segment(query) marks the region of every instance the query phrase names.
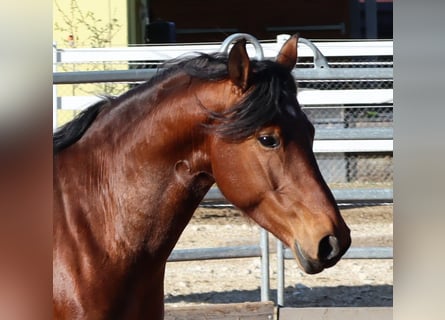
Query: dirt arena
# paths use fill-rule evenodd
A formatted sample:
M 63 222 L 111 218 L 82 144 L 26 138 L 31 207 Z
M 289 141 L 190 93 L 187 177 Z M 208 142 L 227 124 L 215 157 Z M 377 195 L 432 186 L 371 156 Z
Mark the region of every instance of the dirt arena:
M 294 260 L 285 260 L 285 307 L 359 306 L 392 306 L 393 280 L 393 259 L 353 259 L 343 259 L 335 266 L 315 275 L 304 274 L 298 267 Z M 178 306 L 223 303 L 252 302 L 260 300 L 260 258 L 244 258 L 242 259 L 214 260 L 183 262 L 171 262 L 167 263 L 165 286 L 165 302 L 171 306 Z M 229 208 L 199 208 L 181 237 L 176 248 L 191 248 L 248 245 L 258 244 L 260 237 L 259 228 L 252 221 L 241 215 L 239 211 Z M 392 205 L 349 208 L 342 208 L 342 213 L 352 232 L 352 247 L 378 246 L 393 246 L 393 222 Z M 276 302 L 276 260 L 274 250 L 276 246 L 275 238 L 270 236 L 271 259 L 270 263 L 271 277 L 271 299 Z

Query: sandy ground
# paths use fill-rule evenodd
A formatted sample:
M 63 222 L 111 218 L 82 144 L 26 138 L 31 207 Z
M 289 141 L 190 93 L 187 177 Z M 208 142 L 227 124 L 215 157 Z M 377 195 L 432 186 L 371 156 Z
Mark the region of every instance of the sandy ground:
M 343 259 L 335 266 L 315 275 L 307 275 L 300 270 L 294 260 L 285 260 L 285 306 L 291 307 L 304 306 L 320 307 L 327 306 L 392 306 L 393 280 L 393 259 L 366 259 L 362 260 Z M 260 301 L 260 258 L 245 258 L 241 259 L 214 260 L 183 262 L 171 262 L 167 263 L 165 286 L 165 303 L 172 306 Z M 258 244 L 260 238 L 259 227 L 236 210 L 229 208 L 199 208 L 179 240 L 176 248 L 191 248 L 248 245 Z M 343 209 L 342 213 L 351 230 L 352 246 L 358 247 L 375 246 L 392 246 L 393 223 L 392 206 L 373 206 Z M 270 260 L 271 280 L 271 300 L 276 301 L 276 258 L 273 252 Z M 270 236 L 270 248 L 274 251 L 276 244 L 274 236 Z

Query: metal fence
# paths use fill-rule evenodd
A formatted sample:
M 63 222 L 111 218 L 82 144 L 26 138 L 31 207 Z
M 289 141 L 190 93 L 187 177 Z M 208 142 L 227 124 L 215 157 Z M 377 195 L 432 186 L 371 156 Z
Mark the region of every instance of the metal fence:
M 299 41 L 299 60 L 293 73 L 298 85 L 298 100 L 316 128 L 314 151 L 322 173 L 339 203 L 364 202 L 392 202 L 393 152 L 392 41 L 330 42 L 320 42 L 313 44 L 304 39 Z M 192 52 L 217 52 L 221 44 L 170 45 L 123 48 L 87 49 L 59 49 L 54 46 L 54 72 L 53 83 L 54 111 L 53 116 L 54 128 L 70 120 L 80 111 L 98 99 L 97 95 L 122 93 L 152 76 L 163 61 Z M 176 261 L 260 256 L 262 260 L 261 301 L 269 300 L 269 250 L 268 233 L 263 229 L 259 246 L 219 248 L 174 250 L 169 260 Z M 248 38 L 251 43 L 247 48 L 250 56 L 268 59 L 275 58 L 282 41 L 257 43 L 255 38 Z M 350 248 L 345 258 L 392 258 L 392 248 Z M 278 267 L 278 282 L 277 298 L 278 304 L 283 305 L 284 275 L 284 259 L 292 256 L 278 241 L 277 247 Z M 203 203 L 217 203 L 226 202 L 217 187 L 213 187 L 205 197 Z

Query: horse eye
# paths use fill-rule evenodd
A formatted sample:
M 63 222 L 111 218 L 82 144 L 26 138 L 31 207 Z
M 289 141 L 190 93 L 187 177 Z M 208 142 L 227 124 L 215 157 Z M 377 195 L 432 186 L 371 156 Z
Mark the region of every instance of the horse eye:
M 258 140 L 261 144 L 262 145 L 267 148 L 276 148 L 280 145 L 280 141 L 278 137 L 273 135 L 264 135 L 259 137 L 258 136 Z

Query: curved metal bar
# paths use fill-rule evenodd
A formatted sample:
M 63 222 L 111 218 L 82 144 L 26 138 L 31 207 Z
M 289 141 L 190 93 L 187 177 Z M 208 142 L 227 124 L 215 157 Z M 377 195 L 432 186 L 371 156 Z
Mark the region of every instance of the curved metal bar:
M 316 46 L 310 41 L 304 38 L 300 38 L 299 37 L 298 42 L 306 45 L 313 51 L 314 55 L 314 66 L 316 69 L 319 68 L 329 68 L 329 66 L 325 57 L 324 56 Z
M 235 33 L 226 38 L 222 43 L 220 47 L 219 52 L 224 53 L 228 53 L 228 51 L 230 44 L 239 39 L 243 39 L 243 38 L 250 42 L 254 47 L 256 51 L 255 58 L 258 60 L 263 60 L 264 58 L 264 53 L 261 45 L 257 39 L 253 36 L 249 34 L 243 33 Z

